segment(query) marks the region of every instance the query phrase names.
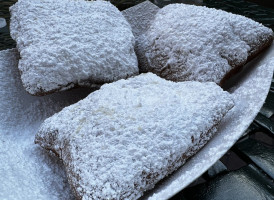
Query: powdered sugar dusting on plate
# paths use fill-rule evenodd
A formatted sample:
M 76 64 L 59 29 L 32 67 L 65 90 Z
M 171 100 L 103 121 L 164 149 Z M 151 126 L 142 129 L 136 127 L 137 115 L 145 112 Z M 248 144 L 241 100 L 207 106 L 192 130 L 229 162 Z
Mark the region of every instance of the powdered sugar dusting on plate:
M 20 75 L 17 66 L 18 64 L 19 54 L 16 49 L 0 51 L 0 143 L 0 175 L 1 179 L 0 184 L 0 199 L 16 199 L 20 200 L 27 199 L 39 199 L 43 200 L 52 199 L 56 200 L 63 199 L 72 199 L 74 198 L 70 189 L 62 163 L 56 157 L 49 154 L 34 144 L 34 136 L 43 120 L 55 113 L 59 111 L 64 107 L 76 102 L 90 93 L 91 89 L 80 89 L 42 97 L 35 97 L 28 94 L 24 89 L 21 82 Z

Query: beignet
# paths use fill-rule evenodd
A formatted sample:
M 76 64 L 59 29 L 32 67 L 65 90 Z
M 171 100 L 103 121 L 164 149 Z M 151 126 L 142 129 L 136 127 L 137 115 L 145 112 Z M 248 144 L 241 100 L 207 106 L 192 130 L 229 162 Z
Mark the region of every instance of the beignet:
M 213 135 L 217 131 L 217 126 L 224 116 L 235 105 L 229 93 L 224 91 L 214 83 L 186 82 L 177 83 L 165 80 L 151 73 L 147 73 L 131 78 L 103 85 L 100 90 L 93 92 L 86 98 L 77 103 L 65 108 L 60 112 L 45 120 L 36 136 L 35 142 L 46 149 L 55 152 L 64 162 L 69 182 L 78 199 L 137 199 L 146 191 L 153 188 L 157 182 L 184 164 L 187 159 L 198 151 Z
M 270 45 L 273 39 L 273 31 L 259 23 L 243 16 L 237 15 L 220 10 L 199 6 L 180 4 L 171 4 L 159 10 L 147 31 L 137 38 L 137 56 L 145 59 L 139 59 L 140 72 L 152 72 L 166 79 L 176 81 L 197 81 L 204 82 L 211 81 L 223 86 L 224 81 L 232 74 L 240 69 L 240 68 L 264 49 Z
M 20 0 L 10 8 L 11 16 L 10 32 L 12 37 L 17 43 L 17 47 L 21 57 L 18 67 L 21 73 L 21 78 L 26 91 L 33 95 L 43 95 L 80 86 L 86 86 L 91 87 L 114 81 L 134 75 L 138 74 L 138 67 L 137 58 L 134 51 L 135 38 L 132 33 L 130 26 L 120 11 L 110 3 L 105 1 L 94 1 L 94 2 L 79 0 L 63 0 L 59 1 L 53 0 L 45 0 L 41 1 L 33 0 Z

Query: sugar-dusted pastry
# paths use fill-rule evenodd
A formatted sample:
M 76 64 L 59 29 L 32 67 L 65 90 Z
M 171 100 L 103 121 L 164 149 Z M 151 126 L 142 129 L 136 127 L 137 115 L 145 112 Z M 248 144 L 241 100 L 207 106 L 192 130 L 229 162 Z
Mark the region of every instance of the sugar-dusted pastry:
M 199 6 L 180 4 L 171 4 L 159 10 L 146 33 L 140 36 L 137 40 L 139 45 L 137 51 L 140 56 L 146 57 L 145 61 L 140 60 L 140 71 L 145 72 L 149 71 L 169 80 L 178 81 L 202 81 L 200 82 L 212 81 L 220 85 L 232 74 L 238 70 L 246 63 L 271 44 L 273 38 L 273 34 L 272 30 L 248 18 L 223 11 Z
M 60 112 L 45 120 L 36 136 L 35 142 L 48 150 L 55 152 L 64 162 L 69 182 L 78 199 L 137 199 L 147 190 L 152 189 L 157 182 L 185 163 L 186 159 L 196 153 L 213 135 L 217 131 L 217 126 L 226 113 L 233 107 L 233 101 L 229 93 L 224 91 L 214 83 L 186 82 L 174 82 L 165 80 L 151 73 L 147 73 L 125 80 L 103 85 L 100 90 L 93 92 L 86 98 L 77 103 L 65 108 Z
M 11 16 L 11 21 L 10 28 L 12 37 L 17 43 L 17 47 L 20 54 L 19 69 L 21 73 L 21 77 L 24 87 L 30 94 L 37 95 L 42 95 L 58 91 L 66 90 L 78 86 L 86 86 L 99 85 L 138 74 L 138 68 L 137 59 L 134 50 L 134 46 L 135 40 L 130 26 L 119 10 L 109 2 L 101 1 L 63 0 L 59 1 L 53 0 L 45 0 L 41 1 L 33 0 L 19 0 L 15 5 L 10 8 Z

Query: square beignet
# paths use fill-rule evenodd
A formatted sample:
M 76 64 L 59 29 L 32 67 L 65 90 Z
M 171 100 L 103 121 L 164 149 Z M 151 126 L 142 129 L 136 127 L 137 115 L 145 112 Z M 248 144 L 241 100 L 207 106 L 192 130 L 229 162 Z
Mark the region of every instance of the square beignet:
M 26 91 L 33 95 L 43 95 L 76 87 L 83 86 L 91 87 L 129 77 L 133 75 L 137 75 L 139 70 L 137 59 L 134 49 L 135 40 L 130 26 L 122 14 L 115 6 L 108 2 L 104 1 L 94 1 L 94 2 L 79 0 L 63 0 L 59 1 L 53 0 L 45 0 L 41 1 L 33 0 L 20 0 L 10 8 L 11 16 L 11 20 L 10 29 L 12 38 L 16 41 L 18 50 L 20 54 L 19 69 L 21 73 L 21 78 Z
M 259 23 L 243 16 L 237 15 L 220 10 L 199 6 L 180 4 L 171 4 L 159 10 L 152 21 L 148 30 L 137 38 L 137 48 L 136 52 L 139 58 L 144 58 L 139 60 L 140 72 L 152 72 L 166 79 L 176 81 L 198 81 L 203 82 L 212 81 L 222 86 L 224 82 L 244 65 L 272 43 L 273 37 L 273 31 Z
M 177 83 L 165 80 L 151 73 L 147 73 L 131 78 L 103 85 L 100 90 L 94 92 L 84 99 L 75 104 L 65 108 L 60 112 L 45 120 L 36 136 L 35 142 L 44 148 L 53 152 L 63 160 L 69 181 L 77 199 L 137 199 L 146 191 L 153 188 L 157 182 L 183 165 L 187 159 L 198 151 L 215 133 L 218 125 L 227 112 L 232 108 L 234 104 L 230 94 L 224 91 L 217 85 L 211 82 L 206 83 L 194 82 L 181 82 Z

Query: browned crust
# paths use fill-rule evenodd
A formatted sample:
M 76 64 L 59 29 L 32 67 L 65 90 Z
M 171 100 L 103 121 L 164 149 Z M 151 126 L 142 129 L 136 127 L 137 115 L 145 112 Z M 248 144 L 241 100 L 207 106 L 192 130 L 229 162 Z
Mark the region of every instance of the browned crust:
M 65 149 L 69 148 L 69 144 L 66 145 L 65 148 L 61 149 L 58 150 L 61 152 L 57 152 L 53 147 L 54 145 L 53 143 L 55 139 L 53 137 L 58 134 L 58 130 L 52 132 L 48 132 L 47 135 L 51 138 L 47 141 L 49 141 L 49 144 L 47 145 L 44 144 L 46 143 L 43 137 L 38 137 L 36 136 L 35 140 L 35 144 L 38 144 L 50 153 L 52 153 L 57 157 L 62 160 L 63 163 L 65 167 L 66 175 L 68 179 L 68 182 L 73 193 L 76 199 L 77 200 L 81 200 L 82 198 L 79 194 L 74 186 L 71 175 L 72 173 L 73 175 L 72 170 L 71 172 L 68 162 L 69 164 L 71 160 L 70 153 Z M 66 159 L 66 163 L 65 161 Z
M 82 200 L 82 198 L 81 194 L 78 193 L 76 188 L 80 186 L 79 184 L 80 178 L 77 174 L 75 175 L 72 171 L 70 166 L 69 165 L 70 162 L 64 162 L 63 157 L 62 159 L 65 166 L 65 170 L 67 175 L 68 181 L 69 184 L 72 191 L 74 195 L 76 200 Z M 73 180 L 73 175 L 78 178 L 78 183 L 75 183 Z M 71 158 L 68 153 L 67 155 L 66 153 L 67 157 L 66 159 L 67 159 L 71 160 Z
M 99 81 L 95 82 L 91 80 L 87 79 L 88 80 L 81 80 L 80 83 L 76 82 L 71 82 L 66 85 L 60 85 L 55 89 L 47 91 L 46 92 L 43 88 L 39 88 L 35 93 L 30 93 L 28 89 L 28 85 L 26 85 L 23 83 L 22 83 L 25 89 L 30 95 L 35 96 L 43 96 L 54 93 L 59 92 L 68 91 L 73 89 L 82 88 L 92 88 L 90 89 L 96 90 L 100 89 L 101 86 L 106 83 L 110 83 L 115 81 L 117 80 L 107 81 Z M 139 73 L 135 73 L 126 76 L 122 79 L 126 79 L 132 76 L 134 76 L 138 74 Z M 20 74 L 21 76 L 23 72 L 19 69 Z
M 45 89 L 39 88 L 39 91 L 38 91 L 34 93 L 30 93 L 27 89 L 28 86 L 23 84 L 24 86 L 24 87 L 28 93 L 29 94 L 33 96 L 43 96 L 58 92 L 67 91 L 68 91 L 79 88 L 91 88 L 95 90 L 100 89 L 100 87 L 105 83 L 96 83 L 89 85 L 91 86 L 85 85 L 81 85 L 77 83 L 69 83 L 66 85 L 61 86 L 56 89 L 55 89 L 48 91 L 43 90 Z M 68 88 L 69 89 L 64 89 L 64 88 Z M 20 73 L 22 73 L 21 70 Z
M 269 38 L 259 46 L 255 49 L 251 49 L 254 51 L 251 53 L 250 53 L 246 61 L 242 64 L 238 66 L 236 66 L 226 74 L 220 82 L 219 84 L 222 88 L 223 87 L 226 81 L 233 76 L 238 73 L 243 69 L 244 65 L 245 65 L 256 57 L 265 50 L 272 44 L 273 40 L 273 35 L 271 36 L 269 36 Z

